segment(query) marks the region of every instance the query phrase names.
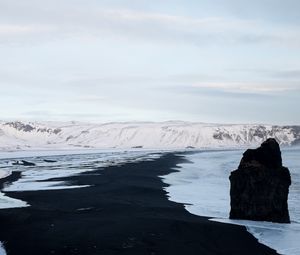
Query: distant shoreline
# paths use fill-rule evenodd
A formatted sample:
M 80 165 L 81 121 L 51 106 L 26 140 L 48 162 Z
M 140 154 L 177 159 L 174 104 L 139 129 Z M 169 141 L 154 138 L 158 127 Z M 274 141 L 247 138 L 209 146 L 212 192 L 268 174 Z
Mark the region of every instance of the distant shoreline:
M 92 154 L 102 153 L 109 152 L 124 152 L 128 151 L 129 152 L 136 151 L 155 152 L 159 151 L 164 152 L 164 151 L 168 152 L 173 150 L 153 149 L 118 149 L 114 148 L 110 149 L 47 149 L 42 149 L 23 150 L 5 151 L 1 151 L 0 149 L 0 160 L 11 159 L 23 158 L 28 157 L 47 157 L 56 156 L 71 155 Z

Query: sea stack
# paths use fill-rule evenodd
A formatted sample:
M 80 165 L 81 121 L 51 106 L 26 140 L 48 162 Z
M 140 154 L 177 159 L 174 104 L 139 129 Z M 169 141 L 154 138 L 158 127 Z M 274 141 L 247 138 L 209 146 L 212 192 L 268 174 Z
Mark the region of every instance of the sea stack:
M 230 191 L 231 203 L 230 219 L 240 219 L 262 221 L 268 221 L 282 223 L 290 223 L 290 219 L 288 209 L 288 197 L 289 187 L 291 184 L 291 179 L 289 169 L 282 166 L 282 162 L 281 153 L 279 145 L 275 139 L 269 138 L 256 149 L 247 149 L 244 153 L 239 166 L 237 170 L 231 172 L 230 178 L 231 187 Z

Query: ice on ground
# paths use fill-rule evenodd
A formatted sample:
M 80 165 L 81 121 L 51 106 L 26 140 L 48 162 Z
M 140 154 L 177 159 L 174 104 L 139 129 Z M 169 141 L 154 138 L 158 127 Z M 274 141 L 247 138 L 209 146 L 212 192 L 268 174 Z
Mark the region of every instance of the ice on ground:
M 0 255 L 6 255 L 7 254 L 1 241 L 0 243 Z
M 110 166 L 147 160 L 148 161 L 161 157 L 162 153 L 158 152 L 148 151 L 143 150 L 143 151 L 108 151 L 99 153 L 83 154 L 69 154 L 50 156 L 41 156 L 39 153 L 38 156 L 26 158 L 26 160 L 37 164 L 34 166 L 12 165 L 13 159 L 4 159 L 0 160 L 0 172 L 21 172 L 21 178 L 11 183 L 5 183 L 2 191 L 7 194 L 0 193 L 0 208 L 7 208 L 29 206 L 26 202 L 14 199 L 8 197 L 10 192 L 38 191 L 43 190 L 58 190 L 80 188 L 86 188 L 90 185 L 78 185 L 67 180 L 59 180 L 59 178 L 64 178 L 86 173 Z M 52 161 L 50 162 L 45 162 L 44 159 Z M 23 158 L 17 158 L 17 160 L 22 160 Z
M 20 200 L 15 199 L 5 196 L 1 191 L 0 194 L 0 209 L 10 208 L 23 207 L 28 206 L 28 204 L 27 203 Z M 4 170 L 0 169 L 0 179 L 8 177 L 10 174 L 11 176 L 11 171 L 9 170 Z M 1 245 L 0 248 L 0 255 L 2 254 L 1 251 Z
M 48 181 L 50 182 L 45 181 L 41 182 L 37 182 L 29 183 L 25 181 L 22 183 L 21 181 L 13 185 L 3 189 L 4 192 L 21 191 L 35 191 L 40 190 L 38 191 L 45 190 L 55 190 L 70 189 L 81 188 L 90 187 L 90 185 L 66 185 L 66 182 L 60 181 L 54 182 L 56 181 Z
M 1 192 L 0 193 L 0 209 L 15 208 L 21 207 L 25 207 L 29 205 L 25 202 L 21 200 L 11 198 L 7 196 Z
M 11 176 L 11 171 L 7 170 L 1 170 L 0 168 L 0 179 L 8 177 L 10 174 Z
M 242 150 L 230 151 L 206 151 L 186 155 L 188 163 L 179 164 L 177 168 L 178 171 L 162 177 L 165 182 L 170 185 L 166 190 L 171 201 L 179 202 L 185 204 L 185 208 L 191 213 L 197 215 L 210 217 L 214 217 L 213 220 L 225 223 L 244 225 L 250 233 L 254 235 L 260 242 L 278 251 L 279 253 L 289 255 L 300 255 L 300 244 L 298 240 L 300 240 L 300 205 L 299 201 L 300 193 L 300 149 L 287 149 L 282 151 L 283 159 L 283 164 L 290 169 L 292 177 L 292 184 L 290 188 L 289 199 L 289 208 L 292 224 L 279 224 L 264 222 L 243 221 L 231 220 L 228 219 L 230 208 L 230 185 L 229 178 L 230 172 L 238 167 L 243 152 Z
M 37 165 L 31 167 L 19 165 L 13 165 L 8 161 L 5 166 L 2 163 L 2 168 L 9 168 L 13 171 L 21 171 L 21 178 L 3 188 L 3 192 L 9 192 L 45 190 L 53 190 L 62 189 L 79 188 L 88 187 L 85 185 L 74 185 L 68 182 L 57 180 L 59 178 L 63 178 L 73 176 L 105 167 L 115 165 L 143 160 L 153 160 L 161 155 L 158 153 L 141 151 L 129 152 L 111 152 L 87 154 L 64 155 L 47 157 L 39 157 L 25 158 L 27 160 L 36 164 Z M 45 162 L 44 159 L 49 159 L 56 162 Z
M 74 155 L 83 155 L 94 154 L 117 153 L 126 153 L 130 152 L 135 153 L 135 152 L 154 153 L 158 151 L 156 150 L 143 149 L 134 148 L 130 148 L 130 150 L 122 148 L 106 149 L 87 149 L 89 148 L 82 149 L 78 148 L 74 149 L 66 148 L 67 149 L 62 148 L 56 149 L 37 149 L 39 150 L 33 149 L 29 149 L 28 148 L 25 150 L 0 151 L 0 159 L 4 159 L 4 160 L 24 158 L 41 157 L 61 156 Z M 168 151 L 166 150 L 159 150 L 162 151 Z

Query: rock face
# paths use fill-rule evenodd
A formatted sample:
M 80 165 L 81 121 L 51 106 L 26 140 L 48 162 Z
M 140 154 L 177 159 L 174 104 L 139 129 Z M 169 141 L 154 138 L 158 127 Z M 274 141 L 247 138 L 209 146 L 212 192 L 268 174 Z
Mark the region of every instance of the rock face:
M 267 221 L 283 223 L 290 223 L 290 219 L 288 209 L 288 197 L 289 187 L 291 184 L 291 178 L 288 168 L 282 166 L 282 162 L 281 153 L 279 145 L 275 139 L 270 138 L 263 142 L 259 148 L 255 149 L 248 149 L 243 155 L 243 157 L 237 170 L 231 172 L 230 178 L 231 187 L 230 191 L 231 201 L 230 219 L 243 219 L 261 221 Z

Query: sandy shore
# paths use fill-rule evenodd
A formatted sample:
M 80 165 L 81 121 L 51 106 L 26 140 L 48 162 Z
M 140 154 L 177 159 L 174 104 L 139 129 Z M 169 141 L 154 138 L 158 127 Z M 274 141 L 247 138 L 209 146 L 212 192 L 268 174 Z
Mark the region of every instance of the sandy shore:
M 33 255 L 62 254 L 66 255 L 73 254 L 87 255 L 126 254 L 134 255 L 149 254 L 153 255 L 158 254 L 199 254 L 203 255 L 210 254 L 246 255 L 277 254 L 273 250 L 258 243 L 256 239 L 246 231 L 244 227 L 212 222 L 206 218 L 192 215 L 185 210 L 182 204 L 175 203 L 168 200 L 163 189 L 164 185 L 159 176 L 170 173 L 175 165 L 184 159 L 171 153 L 153 161 L 146 161 L 104 168 L 76 176 L 57 180 L 69 181 L 74 185 L 92 185 L 87 188 L 65 190 L 14 192 L 7 193 L 12 197 L 27 201 L 32 207 L 0 210 L 0 239 L 3 243 L 9 255 L 15 255 L 28 254 Z M 18 176 L 14 174 L 4 179 L 10 182 Z M 0 186 L 4 183 L 0 179 Z

